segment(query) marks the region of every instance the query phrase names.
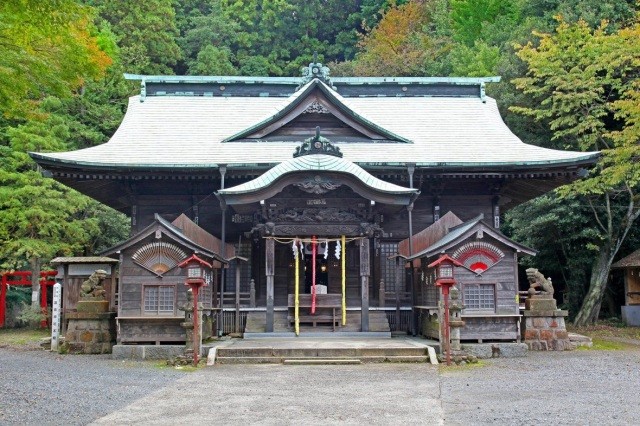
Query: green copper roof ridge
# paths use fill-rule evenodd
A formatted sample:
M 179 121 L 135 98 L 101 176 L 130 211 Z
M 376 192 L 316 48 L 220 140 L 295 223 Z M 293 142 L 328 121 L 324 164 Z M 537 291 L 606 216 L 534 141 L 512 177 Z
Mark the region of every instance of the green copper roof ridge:
M 231 142 L 245 137 L 258 130 L 267 126 L 271 123 L 277 122 L 280 119 L 285 116 L 298 106 L 307 96 L 312 91 L 317 88 L 332 101 L 336 107 L 359 123 L 370 128 L 388 138 L 405 143 L 413 143 L 413 142 L 388 130 L 365 118 L 346 105 L 336 97 L 331 88 L 319 79 L 315 78 L 303 86 L 301 92 L 283 108 L 274 114 L 251 126 L 223 140 L 223 142 Z
M 168 82 L 179 83 L 230 83 L 234 82 L 251 83 L 284 84 L 298 85 L 301 81 L 301 77 L 270 77 L 226 76 L 189 76 L 167 75 L 144 75 L 124 73 L 123 75 L 126 80 L 141 81 L 148 83 L 164 83 Z
M 183 75 L 151 75 L 124 73 L 124 78 L 128 80 L 140 80 L 153 83 L 170 82 L 196 83 L 213 82 L 236 82 L 278 84 L 287 84 L 298 85 L 303 81 L 303 77 L 281 77 L 259 76 L 205 76 Z M 425 77 L 400 77 L 389 76 L 385 77 L 331 77 L 331 83 L 354 84 L 369 84 L 392 83 L 407 84 L 411 83 L 424 84 L 449 84 L 478 85 L 484 83 L 495 83 L 501 81 L 501 76 L 473 77 L 443 77 L 439 76 Z

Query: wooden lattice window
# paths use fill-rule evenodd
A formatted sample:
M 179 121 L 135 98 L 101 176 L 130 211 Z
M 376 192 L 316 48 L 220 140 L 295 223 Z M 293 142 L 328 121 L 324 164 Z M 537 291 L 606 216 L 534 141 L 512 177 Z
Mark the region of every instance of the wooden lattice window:
M 187 254 L 181 249 L 175 245 L 167 242 L 157 241 L 143 246 L 132 255 L 132 259 L 135 263 L 156 274 L 161 275 L 174 268 L 183 260 L 187 257 Z
M 175 312 L 176 298 L 176 289 L 175 285 L 144 285 L 143 289 L 144 297 L 144 313 L 150 315 L 170 315 Z
M 396 259 L 393 258 L 389 259 L 390 256 L 395 256 L 398 252 L 398 242 L 380 242 L 380 278 L 384 281 L 385 290 L 388 292 L 395 292 L 396 288 L 396 280 L 397 272 Z M 401 279 L 399 291 L 403 291 L 404 284 Z
M 494 284 L 463 284 L 463 302 L 465 309 L 472 310 L 478 310 L 495 312 L 495 303 L 496 289 Z

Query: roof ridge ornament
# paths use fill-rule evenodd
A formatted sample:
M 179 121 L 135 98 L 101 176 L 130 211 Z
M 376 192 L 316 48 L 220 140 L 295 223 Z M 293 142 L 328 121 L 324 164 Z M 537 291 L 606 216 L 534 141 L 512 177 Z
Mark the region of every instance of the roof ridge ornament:
M 330 81 L 330 71 L 329 67 L 325 66 L 321 63 L 319 63 L 317 57 L 318 57 L 317 52 L 314 52 L 313 61 L 306 67 L 302 67 L 302 76 L 303 80 L 299 88 L 303 86 L 313 79 L 318 79 L 324 82 L 329 86 L 333 88 L 333 87 Z
M 333 145 L 329 139 L 320 136 L 320 127 L 317 125 L 315 136 L 307 139 L 299 146 L 296 149 L 293 156 L 295 158 L 306 155 L 321 154 L 329 155 L 341 158 L 343 157 L 343 155 L 338 147 Z

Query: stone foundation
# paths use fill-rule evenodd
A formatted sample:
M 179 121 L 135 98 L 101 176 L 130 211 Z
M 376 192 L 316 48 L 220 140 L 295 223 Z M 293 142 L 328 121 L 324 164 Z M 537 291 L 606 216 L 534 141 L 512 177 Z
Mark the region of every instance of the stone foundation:
M 115 313 L 105 312 L 108 307 L 108 301 L 106 304 L 101 301 L 80 301 L 78 304 L 78 313 L 67 313 L 68 324 L 64 343 L 59 351 L 74 354 L 107 354 L 112 352 L 112 348 L 115 343 L 116 338 L 115 319 Z
M 541 295 L 535 295 L 526 300 L 525 305 L 526 309 L 523 314 L 524 318 L 524 322 L 522 328 L 522 335 L 524 342 L 530 350 L 539 351 L 547 351 L 551 350 L 556 351 L 573 350 L 577 346 L 570 340 L 565 324 L 565 319 L 568 315 L 567 310 L 560 310 L 556 308 L 556 301 L 551 296 Z

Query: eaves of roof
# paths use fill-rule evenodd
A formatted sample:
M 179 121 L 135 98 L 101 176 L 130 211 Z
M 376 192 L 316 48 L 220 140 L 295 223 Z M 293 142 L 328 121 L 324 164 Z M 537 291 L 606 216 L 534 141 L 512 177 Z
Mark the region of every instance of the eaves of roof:
M 415 162 L 415 167 L 426 171 L 443 172 L 468 171 L 494 173 L 502 171 L 516 171 L 536 167 L 580 166 L 593 164 L 600 156 L 600 152 L 589 152 L 582 156 L 566 159 L 513 162 Z M 112 164 L 99 162 L 77 161 L 51 157 L 46 154 L 34 152 L 27 153 L 42 165 L 48 165 L 55 166 L 59 165 L 76 166 L 93 170 L 108 171 L 165 171 L 178 169 L 191 172 L 201 171 L 206 173 L 218 168 L 222 164 L 214 163 L 174 163 L 170 164 L 164 163 L 153 164 L 125 163 Z M 361 167 L 366 168 L 386 168 L 393 167 L 406 168 L 408 162 L 393 162 L 353 162 Z M 271 163 L 241 163 L 223 164 L 229 169 L 238 169 L 236 170 L 272 167 L 280 163 L 269 162 Z

